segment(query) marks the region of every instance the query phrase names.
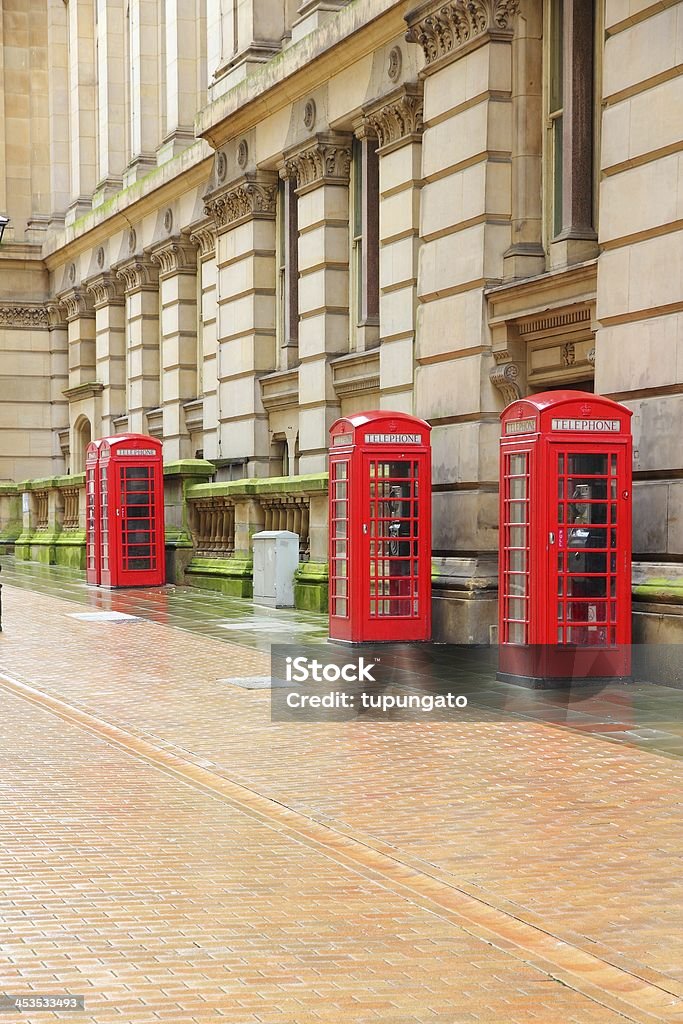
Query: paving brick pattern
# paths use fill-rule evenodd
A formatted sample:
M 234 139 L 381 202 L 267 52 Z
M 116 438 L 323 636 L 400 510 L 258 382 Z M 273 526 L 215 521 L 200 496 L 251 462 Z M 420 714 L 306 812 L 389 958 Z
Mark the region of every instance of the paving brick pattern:
M 1 799 L 11 801 L 3 829 L 3 889 L 11 892 L 11 952 L 6 964 L 35 987 L 67 989 L 86 977 L 100 1002 L 93 1020 L 381 1021 L 599 1021 L 625 1018 L 550 979 L 551 975 L 487 944 L 440 915 L 296 842 L 295 837 L 191 789 L 3 692 Z M 72 618 L 74 604 L 6 587 L 0 669 L 161 746 L 170 745 L 194 763 L 397 860 L 498 910 L 595 954 L 651 986 L 631 999 L 633 1020 L 681 1020 L 674 998 L 658 1000 L 658 992 L 682 994 L 680 762 L 533 722 L 430 723 L 272 724 L 267 693 L 226 687 L 219 679 L 268 672 L 268 662 L 258 651 L 193 635 L 150 621 L 92 623 Z M 116 1016 L 112 1003 L 126 985 L 131 1007 Z M 60 943 L 66 932 L 72 960 Z M 599 964 L 591 979 L 600 988 Z

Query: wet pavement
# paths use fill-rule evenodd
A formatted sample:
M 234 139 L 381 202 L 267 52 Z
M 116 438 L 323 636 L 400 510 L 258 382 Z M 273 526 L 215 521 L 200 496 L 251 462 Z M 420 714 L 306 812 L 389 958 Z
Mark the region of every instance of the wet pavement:
M 0 635 L 0 881 L 3 899 L 0 993 L 67 992 L 86 994 L 86 1013 L 67 1018 L 86 1024 L 180 1022 L 388 1024 L 486 1022 L 493 1024 L 683 1020 L 683 936 L 679 914 L 683 893 L 680 735 L 682 691 L 639 684 L 565 694 L 498 685 L 478 655 L 459 665 L 459 685 L 469 685 L 476 714 L 439 721 L 359 719 L 349 722 L 272 722 L 269 690 L 236 686 L 233 681 L 268 675 L 271 642 L 324 642 L 327 622 L 321 617 L 266 609 L 185 588 L 110 593 L 85 587 L 81 575 L 3 558 L 4 633 Z M 435 647 L 430 655 L 436 689 L 448 677 L 453 651 Z M 24 1012 L 15 1019 L 42 1024 L 56 1015 Z

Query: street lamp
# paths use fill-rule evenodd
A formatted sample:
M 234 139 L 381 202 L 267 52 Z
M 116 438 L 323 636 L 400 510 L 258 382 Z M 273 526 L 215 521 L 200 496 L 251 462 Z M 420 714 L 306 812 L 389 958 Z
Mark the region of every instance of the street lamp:
M 5 228 L 10 221 L 10 218 L 0 215 L 0 242 L 1 244 Z

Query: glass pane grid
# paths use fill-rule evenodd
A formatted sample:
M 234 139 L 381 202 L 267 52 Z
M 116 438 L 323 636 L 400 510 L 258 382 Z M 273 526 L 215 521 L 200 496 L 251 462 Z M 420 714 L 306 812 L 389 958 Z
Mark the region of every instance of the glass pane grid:
M 502 642 L 513 644 L 524 644 L 528 642 L 529 600 L 530 533 L 529 528 L 530 515 L 529 496 L 529 452 L 519 452 L 505 455 L 503 487 L 503 528 L 502 533 L 503 557 L 502 592 L 503 601 Z
M 414 618 L 420 614 L 418 563 L 419 520 L 418 515 L 418 465 L 416 461 L 390 462 L 372 460 L 370 464 L 369 553 L 369 612 L 371 618 L 391 617 Z

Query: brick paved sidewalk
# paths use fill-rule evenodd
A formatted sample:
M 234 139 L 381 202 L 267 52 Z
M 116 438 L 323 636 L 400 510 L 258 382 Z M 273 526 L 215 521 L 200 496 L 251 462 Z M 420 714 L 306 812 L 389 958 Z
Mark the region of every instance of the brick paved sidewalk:
M 175 824 L 160 795 L 167 785 L 197 804 L 196 825 L 208 831 L 205 859 L 216 845 L 216 864 L 202 870 L 234 893 L 262 959 L 244 984 L 267 1014 L 260 1019 L 250 1005 L 236 1020 L 313 1020 L 327 1012 L 329 1021 L 575 1021 L 683 1019 L 675 996 L 683 995 L 683 943 L 680 926 L 681 764 L 645 751 L 606 743 L 594 737 L 517 721 L 482 721 L 465 729 L 457 723 L 272 724 L 266 692 L 236 690 L 221 681 L 227 676 L 268 672 L 263 653 L 146 621 L 90 622 L 72 618 L 79 609 L 69 602 L 6 587 L 6 631 L 0 640 L 0 671 L 17 681 L 1 699 L 12 710 L 2 778 L 17 761 L 8 749 L 36 714 L 51 726 L 57 720 L 18 696 L 22 679 L 63 701 L 50 712 L 67 718 L 71 706 L 96 715 L 80 723 L 93 737 L 85 743 L 83 729 L 56 724 L 63 741 L 55 770 L 62 786 L 68 775 L 76 807 L 85 794 L 103 813 L 90 824 L 109 836 L 110 793 L 99 772 L 100 754 L 82 762 L 89 742 L 112 757 L 108 724 L 125 729 L 123 761 L 164 809 L 163 827 L 187 829 L 187 817 Z M 293 974 L 298 1009 L 265 983 L 273 940 L 260 903 L 242 906 L 243 881 L 231 882 L 233 867 L 258 875 L 267 862 L 272 883 L 279 859 L 305 843 L 317 866 L 301 866 L 300 884 L 314 889 L 318 897 L 288 902 L 270 890 L 271 911 L 297 931 L 296 901 L 305 909 L 311 972 L 322 970 L 315 953 L 351 941 L 353 972 L 339 959 L 329 963 L 349 1005 L 317 990 L 308 971 Z M 229 804 L 243 831 L 254 838 L 258 820 L 286 851 L 273 853 L 268 842 L 252 842 L 242 857 L 218 857 L 223 827 L 210 827 L 212 798 L 161 778 L 141 757 L 205 790 Z M 391 990 L 384 966 L 369 969 L 375 944 L 363 945 L 365 916 L 388 923 L 382 963 L 412 965 Z M 482 989 L 474 993 L 460 974 L 461 954 L 450 950 L 449 928 L 476 944 Z M 28 873 L 46 889 L 63 862 L 37 840 Z M 360 871 L 373 892 L 346 907 L 325 889 L 347 877 Z M 16 835 L 37 836 L 32 803 L 27 801 L 27 817 L 3 844 L 15 876 L 24 863 Z M 418 950 L 402 947 L 414 925 L 396 924 L 397 908 L 437 927 L 436 937 L 416 939 Z M 44 749 L 38 742 L 21 778 L 40 793 L 42 768 L 52 757 L 52 739 Z M 154 904 L 160 936 L 173 925 L 165 899 Z M 161 1020 L 194 1019 L 169 999 Z M 560 977 L 577 1004 L 563 1005 L 551 977 Z M 231 927 L 233 908 L 218 901 L 221 928 Z M 220 1021 L 214 992 L 201 1019 Z M 64 864 L 90 851 L 87 845 L 64 851 Z M 152 870 L 148 854 L 160 840 L 155 837 L 135 870 Z M 93 886 L 87 855 L 82 867 L 84 892 Z M 385 912 L 374 889 L 399 901 Z M 205 914 L 214 906 L 211 885 L 204 891 Z M 12 891 L 25 895 L 26 878 L 20 873 Z M 71 922 L 71 889 L 60 906 Z M 37 820 L 44 830 L 50 823 L 44 806 Z M 554 994 L 539 1001 L 537 982 Z M 523 979 L 526 970 L 537 972 L 530 989 Z M 342 932 L 332 934 L 327 912 Z M 137 1012 L 133 1022 L 157 1019 Z M 13 922 L 15 937 L 27 922 Z M 30 976 L 30 954 L 21 968 Z M 236 1009 L 229 999 L 219 1008 Z

